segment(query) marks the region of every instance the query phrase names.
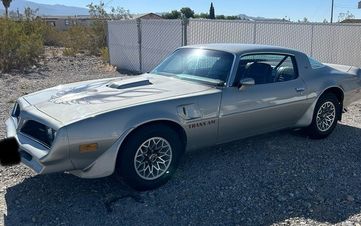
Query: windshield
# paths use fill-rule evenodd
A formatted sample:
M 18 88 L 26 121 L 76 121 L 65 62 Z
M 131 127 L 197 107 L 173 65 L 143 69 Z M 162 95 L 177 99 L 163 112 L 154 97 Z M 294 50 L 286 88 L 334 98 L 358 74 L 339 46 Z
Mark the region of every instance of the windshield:
M 179 77 L 177 78 L 218 85 L 224 85 L 230 73 L 232 66 L 234 58 L 232 54 L 225 52 L 212 50 L 198 49 L 180 49 L 176 51 L 150 73 L 161 75 Z

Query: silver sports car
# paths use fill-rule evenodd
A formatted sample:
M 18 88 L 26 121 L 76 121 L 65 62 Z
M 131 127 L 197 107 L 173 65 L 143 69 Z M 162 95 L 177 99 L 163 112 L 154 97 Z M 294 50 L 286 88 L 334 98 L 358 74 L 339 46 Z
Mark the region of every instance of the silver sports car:
M 180 48 L 175 51 L 151 72 L 128 79 L 117 78 L 105 79 L 61 85 L 24 96 L 18 99 L 11 113 L 11 117 L 6 121 L 7 137 L 17 140 L 22 162 L 37 173 L 67 172 L 83 178 L 98 178 L 114 174 L 116 178 L 121 178 L 134 188 L 140 190 L 153 189 L 165 183 L 176 170 L 178 162 L 185 150 L 191 150 L 227 142 L 272 131 L 290 128 L 303 128 L 311 138 L 325 138 L 332 132 L 346 107 L 351 103 L 361 98 L 361 69 L 349 66 L 323 64 L 298 51 L 279 47 L 256 45 L 230 44 L 208 44 Z

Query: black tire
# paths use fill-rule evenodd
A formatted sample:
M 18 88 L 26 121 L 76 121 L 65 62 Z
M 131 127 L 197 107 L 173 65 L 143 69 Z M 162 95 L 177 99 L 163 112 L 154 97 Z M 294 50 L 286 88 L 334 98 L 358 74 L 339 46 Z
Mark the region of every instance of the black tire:
M 337 122 L 341 113 L 341 104 L 334 93 L 326 93 L 321 96 L 316 104 L 311 125 L 306 129 L 307 132 L 311 139 L 322 139 L 328 137 L 333 131 L 337 124 Z M 317 116 L 319 112 L 321 107 L 327 103 L 332 103 L 334 106 L 335 112 L 335 116 L 331 126 L 327 126 L 326 125 L 324 129 L 321 129 L 317 122 Z
M 176 170 L 180 159 L 184 151 L 184 146 L 178 133 L 166 125 L 159 124 L 155 125 L 151 125 L 137 130 L 127 138 L 124 144 L 119 151 L 115 173 L 115 177 L 118 179 L 123 179 L 130 187 L 140 191 L 149 190 L 157 188 L 164 184 L 169 180 Z M 171 160 L 167 169 L 164 174 L 154 179 L 144 179 L 137 172 L 135 164 L 135 157 L 138 152 L 138 149 L 147 141 L 153 138 L 161 138 L 167 141 L 171 148 L 171 157 L 167 157 Z M 149 150 L 149 152 L 153 152 L 153 150 Z M 148 161 L 150 161 L 149 157 Z

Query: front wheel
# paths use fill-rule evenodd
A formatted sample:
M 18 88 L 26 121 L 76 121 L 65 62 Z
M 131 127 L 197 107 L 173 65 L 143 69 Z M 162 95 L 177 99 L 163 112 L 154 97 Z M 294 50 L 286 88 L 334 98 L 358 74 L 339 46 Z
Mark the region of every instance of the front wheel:
M 340 114 L 341 109 L 341 105 L 335 95 L 331 93 L 328 93 L 321 96 L 317 103 L 314 111 L 313 118 L 311 125 L 307 129 L 308 133 L 312 139 L 320 139 L 325 138 L 331 134 L 337 124 L 338 117 Z
M 184 150 L 183 144 L 177 132 L 167 126 L 161 125 L 152 125 L 136 131 L 127 139 L 118 156 L 117 165 L 115 173 L 116 177 L 120 177 L 124 179 L 127 184 L 137 190 L 145 190 L 154 189 L 162 185 L 168 181 L 176 169 L 180 158 Z

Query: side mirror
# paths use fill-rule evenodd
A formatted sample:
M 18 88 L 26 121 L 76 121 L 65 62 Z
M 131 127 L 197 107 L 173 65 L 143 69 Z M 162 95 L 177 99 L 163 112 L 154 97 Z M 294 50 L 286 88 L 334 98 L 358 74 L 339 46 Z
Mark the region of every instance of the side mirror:
M 255 85 L 255 80 L 252 78 L 244 78 L 240 80 L 239 86 L 240 90 L 242 87 L 246 87 Z

